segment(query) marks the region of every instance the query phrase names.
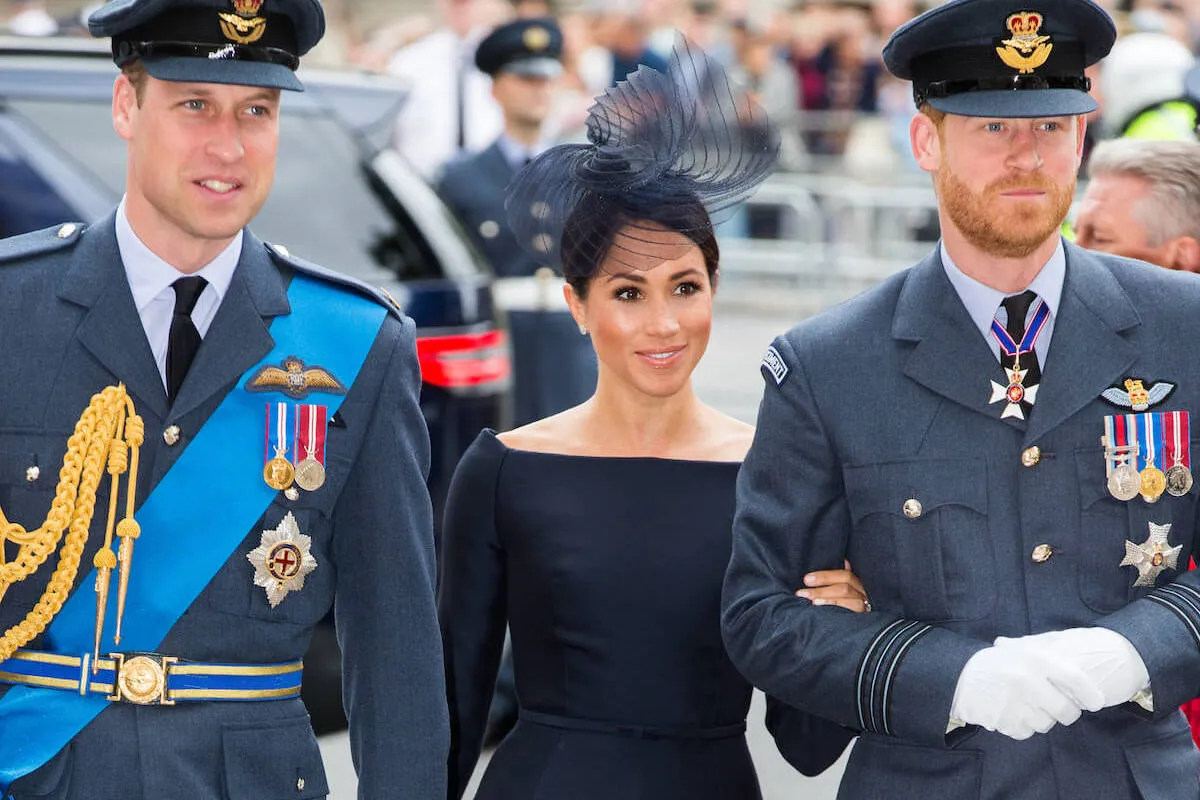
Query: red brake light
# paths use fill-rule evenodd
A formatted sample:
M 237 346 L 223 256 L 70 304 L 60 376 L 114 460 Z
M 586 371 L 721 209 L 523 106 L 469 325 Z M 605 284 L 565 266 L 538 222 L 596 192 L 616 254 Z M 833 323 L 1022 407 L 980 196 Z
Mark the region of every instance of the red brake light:
M 511 367 L 505 331 L 491 330 L 486 332 L 440 336 L 420 337 L 417 341 L 418 360 L 423 380 L 432 385 L 448 388 L 478 387 L 506 381 L 510 378 Z

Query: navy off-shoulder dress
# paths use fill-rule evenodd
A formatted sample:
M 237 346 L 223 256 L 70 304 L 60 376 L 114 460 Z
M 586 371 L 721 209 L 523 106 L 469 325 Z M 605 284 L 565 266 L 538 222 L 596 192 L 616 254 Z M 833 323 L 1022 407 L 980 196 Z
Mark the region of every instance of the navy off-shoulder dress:
M 462 458 L 452 483 L 445 514 L 439 607 L 445 651 L 451 723 L 450 798 L 461 796 L 477 761 L 507 622 L 511 630 L 520 720 L 492 757 L 476 798 L 484 800 L 757 800 L 761 795 L 743 732 L 752 689 L 727 658 L 720 635 L 719 605 L 723 576 L 730 554 L 738 464 L 646 458 L 578 457 L 510 449 L 485 430 Z M 835 761 L 854 734 L 836 724 L 819 720 L 768 699 L 768 724 L 784 756 L 801 772 L 815 775 Z

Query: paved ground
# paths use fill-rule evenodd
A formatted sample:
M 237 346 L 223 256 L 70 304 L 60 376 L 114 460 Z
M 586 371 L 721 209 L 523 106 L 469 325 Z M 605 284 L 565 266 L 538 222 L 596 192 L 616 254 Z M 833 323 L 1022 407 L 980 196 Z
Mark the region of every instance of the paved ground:
M 812 307 L 807 297 L 778 295 L 764 312 L 765 303 L 748 302 L 745 294 L 732 290 L 724 297 L 720 296 L 709 350 L 694 376 L 696 391 L 705 401 L 730 414 L 753 424 L 762 387 L 758 366 L 765 349 L 774 337 L 788 328 Z M 833 800 L 844 761 L 817 778 L 809 779 L 798 774 L 777 755 L 771 738 L 762 725 L 763 699 L 758 695 L 751 713 L 749 736 L 752 753 L 759 770 L 765 800 Z M 346 739 L 344 735 L 325 738 L 322 745 L 333 791 L 330 800 L 354 800 L 354 776 L 349 759 Z M 795 314 L 789 308 L 794 300 Z

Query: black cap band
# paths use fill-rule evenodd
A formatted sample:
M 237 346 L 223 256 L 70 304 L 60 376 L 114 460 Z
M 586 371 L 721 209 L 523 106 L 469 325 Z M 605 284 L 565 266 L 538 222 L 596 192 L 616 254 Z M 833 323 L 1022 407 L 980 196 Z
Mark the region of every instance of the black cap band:
M 113 37 L 112 45 L 115 63 L 122 65 L 135 57 L 132 52 L 151 44 L 189 45 L 199 49 L 194 53 L 176 52 L 169 55 L 205 58 L 232 58 L 279 63 L 287 63 L 267 54 L 274 51 L 295 55 L 298 51 L 296 33 L 292 20 L 285 14 L 269 13 L 248 17 L 239 15 L 231 9 L 224 11 L 214 8 L 185 7 L 174 9 L 168 14 L 160 14 L 147 22 Z M 241 56 L 228 55 L 225 49 L 230 44 Z M 245 26 L 245 36 L 239 38 L 239 26 Z M 160 50 L 154 55 L 165 56 L 169 54 Z M 214 55 L 220 50 L 221 56 Z M 236 35 L 230 36 L 227 30 Z
M 134 60 L 145 58 L 186 57 L 203 58 L 214 61 L 229 60 L 279 64 L 295 71 L 299 65 L 299 58 L 292 53 L 278 48 L 246 45 L 224 44 L 203 44 L 191 42 L 143 41 L 113 40 L 114 61 L 119 67 Z
M 913 91 L 915 104 L 919 107 L 931 99 L 936 99 L 969 92 L 990 91 L 1006 91 L 1066 89 L 1088 92 L 1091 87 L 1091 81 L 1089 77 L 1076 76 L 1012 75 L 1007 77 L 970 79 L 932 82 L 920 90 L 914 82 Z
M 1005 41 L 998 39 L 990 46 L 973 46 L 939 49 L 915 58 L 912 63 L 912 82 L 914 99 L 919 106 L 931 98 L 942 98 L 965 92 L 1062 89 L 1073 89 L 1087 92 L 1091 81 L 1084 76 L 1085 54 L 1083 44 L 1072 40 L 1051 42 L 1049 55 L 1024 75 L 1006 64 L 998 51 L 1005 49 Z M 954 80 L 946 80 L 947 76 L 954 76 Z

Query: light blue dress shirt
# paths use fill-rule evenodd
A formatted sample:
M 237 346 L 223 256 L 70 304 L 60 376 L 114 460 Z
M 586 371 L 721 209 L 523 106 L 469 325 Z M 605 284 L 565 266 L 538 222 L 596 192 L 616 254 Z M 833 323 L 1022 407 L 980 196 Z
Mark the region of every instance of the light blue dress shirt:
M 174 281 L 186 275 L 155 254 L 134 232 L 127 217 L 125 202 L 123 198 L 116 215 L 116 236 L 127 279 L 160 375 L 166 388 L 166 361 L 171 320 L 174 314 L 175 294 L 172 285 Z M 204 337 L 229 287 L 240 257 L 243 234 L 240 230 L 229 245 L 208 264 L 193 274 L 203 277 L 209 282 L 198 299 L 191 316 L 200 336 Z
M 1001 305 L 1002 301 L 1010 295 L 985 285 L 965 274 L 955 263 L 941 242 L 940 249 L 942 263 L 948 278 L 982 336 L 999 362 L 1000 358 L 1000 346 L 991 331 L 992 319 L 998 319 L 1002 325 L 1007 325 L 1007 313 Z M 1065 274 L 1065 252 L 1061 239 L 1050 258 L 1026 289 L 1035 292 L 1047 305 L 1050 313 L 1046 323 L 1034 346 L 1040 365 L 1045 366 L 1060 303 Z M 1027 324 L 1038 306 L 1034 302 L 1028 311 Z

